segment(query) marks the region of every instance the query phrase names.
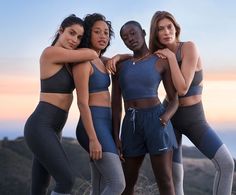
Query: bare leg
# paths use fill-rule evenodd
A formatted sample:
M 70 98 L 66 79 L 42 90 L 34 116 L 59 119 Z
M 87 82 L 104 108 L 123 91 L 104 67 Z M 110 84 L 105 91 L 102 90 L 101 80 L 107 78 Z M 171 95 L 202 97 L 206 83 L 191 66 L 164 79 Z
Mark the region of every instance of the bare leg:
M 163 195 L 175 195 L 174 184 L 173 185 L 172 172 L 172 151 L 169 151 L 165 153 L 160 155 L 150 155 L 150 157 L 154 174 L 156 178 L 157 183 L 159 187 L 160 194 Z
M 125 158 L 125 162 L 123 164 L 123 168 L 126 182 L 126 186 L 124 192 L 123 191 L 122 195 L 133 195 L 134 193 L 134 187 L 136 183 L 138 178 L 139 170 L 141 166 L 145 156 L 143 155 L 144 156 L 134 157 Z

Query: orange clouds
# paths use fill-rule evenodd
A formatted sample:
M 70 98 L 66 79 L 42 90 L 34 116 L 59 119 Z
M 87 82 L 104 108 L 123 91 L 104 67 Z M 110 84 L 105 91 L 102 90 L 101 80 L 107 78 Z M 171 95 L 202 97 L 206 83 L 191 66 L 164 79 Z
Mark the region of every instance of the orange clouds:
M 36 106 L 38 102 L 40 89 L 39 86 L 39 80 L 36 75 L 35 77 L 25 76 L 14 77 L 9 76 L 5 76 L 0 78 L 0 89 L 1 93 L 0 98 L 0 120 L 24 120 L 32 113 Z M 204 82 L 203 97 L 203 103 L 205 110 L 206 116 L 209 122 L 219 123 L 224 122 L 228 123 L 232 122 L 236 122 L 236 116 L 235 112 L 236 108 L 236 79 L 233 73 L 225 74 L 211 74 L 207 73 L 205 77 L 209 78 Z M 76 103 L 76 97 L 74 100 L 69 116 L 69 120 L 78 120 L 79 114 Z M 162 100 L 165 94 L 162 86 L 159 91 Z

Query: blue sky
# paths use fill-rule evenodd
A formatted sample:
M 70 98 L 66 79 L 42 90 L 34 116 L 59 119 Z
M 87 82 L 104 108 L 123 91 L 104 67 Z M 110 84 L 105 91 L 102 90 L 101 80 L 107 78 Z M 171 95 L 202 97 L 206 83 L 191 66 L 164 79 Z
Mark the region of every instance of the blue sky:
M 42 0 L 38 1 L 14 0 L 8 0 L 1 4 L 0 11 L 1 38 L 0 61 L 1 65 L 0 70 L 0 75 L 8 73 L 12 74 L 17 73 L 28 74 L 26 73 L 38 74 L 38 59 L 43 49 L 49 45 L 55 32 L 63 19 L 70 14 L 73 13 L 83 18 L 86 14 L 96 12 L 104 14 L 112 23 L 116 36 L 106 54 L 107 56 L 111 56 L 117 53 L 129 52 L 123 44 L 119 36 L 119 29 L 127 20 L 136 20 L 140 22 L 148 34 L 149 30 L 150 20 L 155 11 L 160 10 L 170 11 L 176 18 L 182 28 L 181 38 L 183 41 L 192 40 L 197 44 L 204 61 L 206 70 L 212 70 L 213 68 L 218 71 L 225 70 L 235 70 L 235 50 L 236 40 L 235 36 L 236 32 L 236 14 L 235 10 L 236 6 L 236 2 L 232 0 L 225 1 L 215 0 L 200 0 L 196 1 L 186 0 L 141 0 L 137 1 L 131 0 L 104 0 L 100 1 L 96 0 L 72 0 L 68 1 L 58 0 Z
M 39 85 L 39 58 L 43 49 L 51 44 L 52 39 L 62 20 L 69 15 L 73 13 L 82 18 L 87 14 L 96 12 L 104 14 L 107 19 L 111 21 L 116 35 L 105 55 L 110 56 L 120 53 L 130 52 L 125 47 L 119 36 L 120 27 L 129 20 L 136 20 L 140 22 L 148 35 L 150 22 L 152 15 L 159 10 L 163 10 L 171 12 L 176 18 L 182 29 L 181 36 L 182 41 L 192 40 L 197 44 L 203 60 L 205 72 L 215 72 L 219 75 L 226 72 L 236 73 L 236 56 L 235 58 L 236 34 L 236 1 L 232 0 L 199 0 L 195 1 L 187 0 L 103 0 L 41 0 L 37 1 L 15 0 L 2 0 L 0 8 L 0 44 L 1 42 L 0 52 L 0 138 L 4 136 L 12 137 L 23 134 L 24 122 L 34 109 L 38 101 Z M 225 120 L 233 131 L 235 126 L 236 94 L 236 79 L 233 73 L 234 82 L 223 82 L 217 78 L 217 81 L 207 83 L 204 87 L 204 103 L 206 114 L 210 122 Z M 70 116 L 65 128 L 65 134 L 74 135 L 74 131 L 79 115 L 75 100 L 70 111 Z M 219 128 L 222 132 L 228 128 L 224 123 L 223 128 Z M 223 105 L 218 103 L 223 101 Z

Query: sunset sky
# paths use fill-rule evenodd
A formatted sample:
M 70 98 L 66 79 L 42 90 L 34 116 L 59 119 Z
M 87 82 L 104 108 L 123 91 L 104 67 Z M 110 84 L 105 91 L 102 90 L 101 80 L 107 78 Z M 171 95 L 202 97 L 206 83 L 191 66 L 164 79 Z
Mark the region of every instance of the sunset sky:
M 223 1 L 217 0 L 200 0 L 196 1 L 182 0 L 140 0 L 136 1 L 132 0 L 104 0 L 100 1 L 94 0 L 73 0 L 67 1 L 59 0 L 23 1 L 15 0 L 9 0 L 1 4 L 0 11 L 1 36 L 0 59 L 0 131 L 5 131 L 6 135 L 16 128 L 20 129 L 19 135 L 23 134 L 24 122 L 34 109 L 38 102 L 39 89 L 39 58 L 43 49 L 50 44 L 57 29 L 64 18 L 73 13 L 82 18 L 87 14 L 96 12 L 104 14 L 107 19 L 111 21 L 115 32 L 115 38 L 112 39 L 111 46 L 105 55 L 109 57 L 118 53 L 131 53 L 124 45 L 119 36 L 120 27 L 128 20 L 136 20 L 140 22 L 147 33 L 147 39 L 148 41 L 149 27 L 151 18 L 155 11 L 160 10 L 165 10 L 170 12 L 175 16 L 181 27 L 181 40 L 184 41 L 190 40 L 196 43 L 201 54 L 204 65 L 204 75 L 205 79 L 203 100 L 206 113 L 209 122 L 215 126 L 225 124 L 231 127 L 236 126 L 236 56 L 235 58 L 236 34 L 236 2 L 232 0 Z M 68 123 L 66 127 L 74 130 L 79 114 L 76 105 L 76 101 L 74 101 L 70 113 Z

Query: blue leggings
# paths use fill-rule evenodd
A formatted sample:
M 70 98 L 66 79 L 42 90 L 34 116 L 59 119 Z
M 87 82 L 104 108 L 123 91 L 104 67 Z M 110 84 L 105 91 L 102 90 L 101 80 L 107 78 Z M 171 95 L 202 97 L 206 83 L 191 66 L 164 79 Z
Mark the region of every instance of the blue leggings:
M 188 137 L 195 146 L 208 158 L 215 164 L 216 171 L 213 189 L 213 195 L 230 195 L 231 193 L 233 178 L 234 166 L 234 162 L 232 157 L 226 146 L 222 142 L 215 132 L 208 124 L 205 118 L 203 109 L 202 102 L 201 102 L 191 106 L 179 107 L 177 111 L 171 120 L 175 130 L 177 140 L 180 147 L 174 151 L 173 156 L 173 176 L 175 185 L 176 195 L 183 195 L 183 171 L 181 167 L 182 161 L 182 149 L 181 151 L 182 134 Z
M 182 134 L 189 138 L 194 145 L 206 156 L 211 160 L 214 156 L 216 152 L 221 146 L 223 144 L 222 142 L 215 132 L 208 124 L 205 118 L 202 103 L 201 103 L 196 104 L 191 106 L 181 107 L 180 106 L 174 116 L 172 117 L 171 121 L 175 130 L 177 140 L 179 144 L 180 145 L 181 145 L 182 139 Z M 173 161 L 176 162 L 181 162 L 181 154 L 178 150 L 178 149 L 174 152 Z
M 125 187 L 125 180 L 120 160 L 118 155 L 116 146 L 113 139 L 112 133 L 112 129 L 111 110 L 109 107 L 105 107 L 91 106 L 90 108 L 92 116 L 93 124 L 99 141 L 102 147 L 102 159 L 94 161 L 91 160 L 90 165 L 91 169 L 92 191 L 91 195 L 120 195 L 123 191 Z M 76 134 L 78 141 L 83 148 L 89 153 L 89 140 L 82 122 L 81 117 L 77 126 Z
M 28 146 L 33 153 L 32 179 L 31 194 L 34 195 L 44 195 L 47 193 L 47 189 L 50 183 L 50 175 L 54 178 L 56 182 L 56 186 L 54 192 L 67 194 L 71 193 L 74 181 L 74 175 L 73 177 L 71 166 L 69 162 L 66 154 L 61 144 L 60 140 L 61 136 L 61 132 L 67 119 L 68 113 L 61 109 L 51 104 L 44 102 L 39 102 L 38 106 L 32 114 L 28 119 L 25 125 L 24 130 L 24 134 L 26 142 Z

